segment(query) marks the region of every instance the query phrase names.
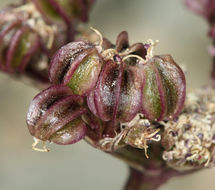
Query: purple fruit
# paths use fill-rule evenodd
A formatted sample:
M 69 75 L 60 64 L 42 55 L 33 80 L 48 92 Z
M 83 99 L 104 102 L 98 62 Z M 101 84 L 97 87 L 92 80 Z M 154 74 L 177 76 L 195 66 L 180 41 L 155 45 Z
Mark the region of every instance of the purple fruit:
M 140 108 L 141 102 L 142 92 L 141 94 L 142 86 L 142 81 L 143 79 L 141 75 L 138 71 L 138 67 L 132 66 L 127 65 L 123 62 L 118 63 L 112 60 L 108 60 L 105 64 L 98 80 L 96 87 L 89 95 L 87 99 L 88 106 L 92 113 L 104 121 L 116 120 L 120 120 L 122 122 L 126 122 L 131 120 L 138 112 Z
M 38 35 L 33 32 L 30 28 L 26 26 L 27 27 L 23 27 L 16 31 L 14 35 L 12 36 L 10 44 L 7 51 L 6 58 L 6 63 L 5 63 L 7 70 L 11 72 L 15 71 L 24 72 L 27 65 L 32 57 L 39 47 L 39 39 Z
M 89 43 L 81 41 L 73 42 L 66 45 L 61 48 L 54 56 L 51 62 L 49 71 L 49 75 L 50 81 L 54 84 L 63 84 L 69 86 L 74 94 L 83 95 L 88 94 L 95 86 L 102 66 L 103 62 L 95 46 Z
M 53 28 L 53 27 L 44 22 L 35 8 L 33 4 L 29 4 L 20 7 L 10 8 L 6 9 L 0 12 L 0 69 L 3 71 L 13 73 L 23 73 L 27 72 L 28 75 L 32 77 L 37 77 L 40 81 L 41 77 L 41 73 L 46 74 L 46 82 L 48 78 L 47 74 L 48 68 L 48 61 L 49 57 L 52 53 L 59 45 L 61 46 L 64 42 L 61 37 L 61 36 L 66 34 L 61 31 L 60 35 Z M 35 14 L 32 14 L 31 10 L 35 10 Z M 55 39 L 61 39 L 61 43 L 60 41 Z
M 171 119 L 177 117 L 181 110 L 183 106 L 185 98 L 186 92 L 186 86 L 185 77 L 183 72 L 179 66 L 178 66 L 170 55 L 161 55 L 159 56 L 155 56 L 149 60 L 146 64 L 142 66 L 142 72 L 145 78 L 143 86 L 142 105 L 142 112 L 148 119 L 152 120 L 156 120 Z
M 87 113 L 87 109 L 83 107 L 83 98 L 79 96 L 71 94 L 71 90 L 68 87 L 60 85 L 55 85 L 39 93 L 31 102 L 27 116 L 27 122 L 28 128 L 32 136 L 43 141 L 51 141 L 57 144 L 72 144 L 82 139 L 86 135 L 87 129 L 85 124 L 81 117 L 83 114 Z

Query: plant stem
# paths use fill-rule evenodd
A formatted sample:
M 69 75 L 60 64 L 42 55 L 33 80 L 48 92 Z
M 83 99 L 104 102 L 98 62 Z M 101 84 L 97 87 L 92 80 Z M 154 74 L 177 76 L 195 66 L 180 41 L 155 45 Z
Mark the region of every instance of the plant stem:
M 153 176 L 160 172 L 160 168 L 167 167 L 164 161 L 161 156 L 162 156 L 162 152 L 163 150 L 160 144 L 156 143 L 152 143 L 154 144 L 150 144 L 149 150 L 150 154 L 149 155 L 149 159 L 147 159 L 145 155 L 145 151 L 142 149 L 138 149 L 130 146 L 126 146 L 117 150 L 116 151 L 111 153 L 114 156 L 122 160 L 128 164 L 131 167 L 143 173 L 147 172 L 148 175 L 152 175 Z
M 213 56 L 212 70 L 211 73 L 212 87 L 215 88 L 215 56 Z M 213 44 L 215 47 L 215 41 L 214 39 Z
M 150 144 L 149 153 L 150 151 L 149 159 L 146 158 L 144 150 L 131 147 L 132 146 L 126 146 L 116 151 L 111 153 L 111 155 L 118 158 L 122 160 L 129 166 L 130 172 L 127 182 L 124 188 L 124 190 L 155 190 L 159 189 L 160 186 L 164 184 L 171 178 L 175 176 L 181 176 L 192 173 L 199 170 L 198 169 L 198 168 L 192 170 L 184 171 L 177 171 L 172 168 L 170 168 L 162 158 L 162 154 L 163 148 L 157 143 L 152 143 L 154 144 Z
M 124 188 L 124 190 L 156 190 L 169 179 L 177 174 L 175 171 L 169 169 L 161 170 L 160 171 L 157 175 L 151 176 L 153 175 L 147 175 L 146 173 L 142 173 L 134 169 L 130 168 L 130 174 L 128 178 L 128 180 Z
M 174 176 L 178 175 L 180 174 L 176 171 L 168 167 L 165 163 L 161 157 L 162 153 L 161 154 L 162 148 L 157 144 L 151 144 L 150 147 L 150 159 L 145 158 L 145 152 L 141 149 L 137 149 L 130 146 L 127 146 L 120 149 L 115 152 L 111 153 L 114 156 L 122 160 L 127 163 L 130 167 L 130 175 L 126 184 L 124 190 L 155 190 L 157 189 L 169 179 Z

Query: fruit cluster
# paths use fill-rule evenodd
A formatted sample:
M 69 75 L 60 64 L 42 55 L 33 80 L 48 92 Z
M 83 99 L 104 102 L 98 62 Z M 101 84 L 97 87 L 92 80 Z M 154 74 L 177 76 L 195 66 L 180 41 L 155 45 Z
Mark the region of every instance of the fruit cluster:
M 18 7 L 8 8 L 4 10 L 0 13 L 0 70 L 5 72 L 12 73 L 27 73 L 36 76 L 40 81 L 43 77 L 48 82 L 47 78 L 48 68 L 48 64 L 49 56 L 65 43 L 61 41 L 62 37 L 61 36 L 66 33 L 62 31 L 62 35 L 57 31 L 54 25 L 49 25 L 44 21 L 39 12 L 35 9 L 34 5 L 31 4 Z
M 45 1 L 41 0 L 33 0 L 30 2 L 17 6 L 11 6 L 6 8 L 0 12 L 0 70 L 6 72 L 15 74 L 24 73 L 28 74 L 32 77 L 36 77 L 39 80 L 48 81 L 48 65 L 50 57 L 52 57 L 54 52 L 62 46 L 71 41 L 74 40 L 75 31 L 79 22 L 86 22 L 90 8 L 95 0 L 77 0 L 79 1 L 69 0 L 62 1 L 56 0 L 49 0 Z
M 165 55 L 153 56 L 152 51 L 155 44 L 151 40 L 147 43 L 137 43 L 130 46 L 128 42 L 128 36 L 127 32 L 123 32 L 118 35 L 115 46 L 106 39 L 100 38 L 100 44 L 95 44 L 84 41 L 79 41 L 70 43 L 59 49 L 52 59 L 49 70 L 49 79 L 53 86 L 37 95 L 32 102 L 28 113 L 27 122 L 31 134 L 42 141 L 50 140 L 58 144 L 70 144 L 76 142 L 85 136 L 92 136 L 92 133 L 96 134 L 99 139 L 106 137 L 113 137 L 119 129 L 119 124 L 129 122 L 139 113 L 144 114 L 144 117 L 152 121 L 168 120 L 176 118 L 180 112 L 184 103 L 186 90 L 185 77 L 183 72 L 170 55 Z

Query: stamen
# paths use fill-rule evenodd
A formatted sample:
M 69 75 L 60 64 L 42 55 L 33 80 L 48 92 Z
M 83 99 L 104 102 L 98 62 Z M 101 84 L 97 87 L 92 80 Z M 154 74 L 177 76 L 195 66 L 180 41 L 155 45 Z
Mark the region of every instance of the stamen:
M 144 149 L 146 158 L 149 159 L 148 153 L 147 149 L 148 151 L 148 146 L 145 141 L 145 144 Z
M 206 158 L 207 156 L 207 161 L 204 166 L 207 167 L 211 159 L 211 156 L 209 151 L 205 152 L 207 153 Z
M 161 139 L 161 135 L 160 134 L 156 134 L 155 136 L 151 138 L 152 141 L 159 142 Z
M 94 31 L 99 37 L 99 44 L 98 45 L 102 47 L 103 41 L 103 37 L 101 33 L 96 29 L 92 27 L 89 28 Z
M 106 59 L 114 58 L 112 57 L 115 55 L 119 53 L 114 49 L 110 48 L 111 49 L 107 49 L 102 52 L 102 57 Z
M 99 141 L 99 145 L 102 150 L 105 151 L 114 151 L 119 148 L 119 144 L 121 140 L 125 137 L 128 131 L 126 129 L 122 129 L 122 131 L 113 138 L 109 138 L 109 137 L 103 139 Z M 124 146 L 123 144 L 122 146 Z
M 147 44 L 150 44 L 149 48 L 147 50 L 146 60 L 148 60 L 152 58 L 153 56 L 154 47 L 158 44 L 159 40 L 157 40 L 153 41 L 152 39 L 148 39 L 147 42 Z
M 144 149 L 145 155 L 147 159 L 149 158 L 148 153 L 147 149 L 148 151 L 147 139 L 141 139 L 143 138 L 140 139 L 138 138 L 134 141 L 134 145 L 138 145 L 137 146 L 141 144 L 141 149 Z
M 33 140 L 34 138 L 34 143 L 32 145 L 32 149 L 36 151 L 43 152 L 48 152 L 50 151 L 46 148 L 46 144 L 45 141 L 42 141 L 36 138 L 34 136 Z M 40 148 L 35 147 L 40 143 L 40 141 L 42 142 L 42 149 Z
M 147 136 L 147 138 L 151 138 L 156 135 L 159 135 L 157 134 L 160 130 L 161 129 L 156 129 L 155 131 Z
M 128 55 L 124 57 L 123 57 L 122 61 L 124 61 L 129 58 L 136 58 L 143 62 L 145 62 L 145 60 L 141 57 L 137 55 L 131 54 L 129 55 Z

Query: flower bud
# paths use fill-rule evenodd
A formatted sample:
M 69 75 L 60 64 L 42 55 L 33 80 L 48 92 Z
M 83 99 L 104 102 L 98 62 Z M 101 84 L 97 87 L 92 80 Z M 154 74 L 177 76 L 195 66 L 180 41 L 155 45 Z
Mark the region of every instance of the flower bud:
M 142 104 L 142 113 L 150 120 L 159 120 L 175 118 L 180 112 L 183 106 L 185 98 L 186 90 L 185 77 L 182 70 L 180 68 L 174 61 L 170 55 L 164 55 L 160 56 L 155 56 L 148 61 L 147 63 L 142 66 L 142 71 L 145 78 L 143 87 Z
M 71 95 L 71 91 L 68 87 L 59 85 L 55 85 L 39 93 L 31 102 L 27 116 L 27 122 L 28 128 L 32 136 L 43 141 L 49 141 L 53 142 L 57 144 L 61 144 L 65 145 L 68 144 L 72 144 L 82 139 L 86 134 L 87 129 L 85 124 L 81 117 L 81 116 L 87 112 L 87 109 L 83 107 L 83 98 L 79 96 L 75 95 Z
M 51 62 L 51 65 L 49 71 L 49 75 L 50 81 L 54 84 L 61 84 L 68 85 L 71 89 L 74 94 L 84 95 L 88 93 L 93 89 L 96 84 L 102 65 L 102 60 L 95 46 L 89 43 L 81 41 L 73 42 L 66 45 L 61 48 L 54 56 Z

